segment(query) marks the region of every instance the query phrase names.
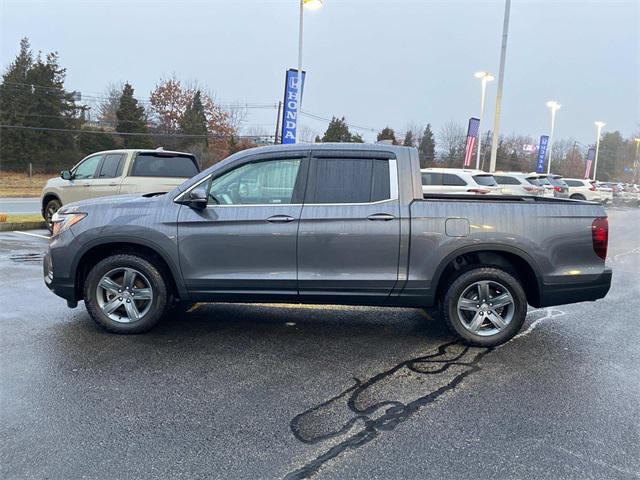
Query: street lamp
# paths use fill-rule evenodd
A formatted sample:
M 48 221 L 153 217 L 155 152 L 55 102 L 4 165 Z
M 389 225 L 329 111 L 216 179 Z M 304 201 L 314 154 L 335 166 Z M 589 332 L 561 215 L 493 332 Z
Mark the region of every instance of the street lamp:
M 483 71 L 479 71 L 474 74 L 475 78 L 481 79 L 481 102 L 479 119 L 478 132 L 478 141 L 477 150 L 476 167 L 477 171 L 480 167 L 481 145 L 482 132 L 481 127 L 483 118 L 484 110 L 486 87 L 487 82 L 494 80 L 494 76 L 487 72 Z
M 599 146 L 601 134 L 602 127 L 606 125 L 604 122 L 600 121 L 596 121 L 595 124 L 597 128 L 596 149 L 595 154 L 594 167 L 593 178 L 594 182 L 596 179 L 596 175 L 598 159 L 599 151 Z
M 547 101 L 546 106 L 550 108 L 551 112 L 551 127 L 549 140 L 548 145 L 549 156 L 547 170 L 547 174 L 550 174 L 550 169 L 552 157 L 552 149 L 554 132 L 555 124 L 555 117 L 557 110 L 561 109 L 561 105 L 556 101 Z
M 301 122 L 301 112 L 302 90 L 302 62 L 303 40 L 303 28 L 304 8 L 307 8 L 311 10 L 319 10 L 322 6 L 322 0 L 300 0 L 299 5 L 299 34 L 298 57 L 297 86 L 296 119 L 296 143 L 299 143 L 299 139 Z

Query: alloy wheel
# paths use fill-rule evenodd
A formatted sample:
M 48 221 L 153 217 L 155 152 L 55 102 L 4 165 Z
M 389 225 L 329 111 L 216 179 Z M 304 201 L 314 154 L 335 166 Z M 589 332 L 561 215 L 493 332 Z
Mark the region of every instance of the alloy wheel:
M 127 267 L 122 267 L 111 270 L 101 277 L 96 289 L 96 296 L 99 307 L 104 314 L 114 321 L 121 323 L 134 323 L 143 318 L 149 311 L 153 302 L 153 290 L 149 281 L 144 274 L 133 268 Z
M 489 336 L 497 334 L 505 329 L 514 317 L 515 303 L 512 295 L 507 288 L 497 282 L 489 280 L 481 280 L 473 283 L 466 288 L 459 297 L 457 304 L 457 312 L 463 326 L 474 335 Z

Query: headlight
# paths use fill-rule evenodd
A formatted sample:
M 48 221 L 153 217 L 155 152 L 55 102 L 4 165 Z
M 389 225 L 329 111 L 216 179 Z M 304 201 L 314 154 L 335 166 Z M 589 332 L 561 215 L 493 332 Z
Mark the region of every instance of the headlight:
M 52 236 L 56 236 L 58 235 L 83 219 L 87 216 L 87 213 L 71 212 L 63 212 L 65 213 L 56 212 L 52 217 L 52 222 L 53 226 L 52 231 Z

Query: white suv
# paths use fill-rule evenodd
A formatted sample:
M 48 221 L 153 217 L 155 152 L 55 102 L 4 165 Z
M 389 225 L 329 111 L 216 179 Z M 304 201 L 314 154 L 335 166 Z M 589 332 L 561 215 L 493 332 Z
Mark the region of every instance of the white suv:
M 492 174 L 480 170 L 468 169 L 444 168 L 427 168 L 421 170 L 423 194 L 501 194 L 501 188 L 496 182 Z
M 495 172 L 493 175 L 497 183 L 501 186 L 502 194 L 509 195 L 524 195 L 545 196 L 545 187 L 541 185 L 537 179 L 528 174 L 519 172 Z
M 607 203 L 612 201 L 612 193 L 610 190 L 609 195 L 604 191 L 598 188 L 595 181 L 587 179 L 564 178 L 565 183 L 569 186 L 569 198 L 576 200 L 585 200 L 603 203 Z

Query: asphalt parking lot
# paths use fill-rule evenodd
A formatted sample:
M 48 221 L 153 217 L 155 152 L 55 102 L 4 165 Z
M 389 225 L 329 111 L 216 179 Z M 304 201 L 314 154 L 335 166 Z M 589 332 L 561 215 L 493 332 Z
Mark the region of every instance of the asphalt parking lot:
M 0 395 L 1 478 L 101 479 L 114 478 L 304 478 L 409 479 L 476 478 L 621 479 L 640 477 L 640 209 L 610 208 L 611 236 L 608 261 L 614 270 L 613 287 L 605 300 L 531 311 L 521 335 L 497 349 L 468 348 L 455 344 L 432 312 L 414 310 L 283 305 L 198 305 L 190 312 L 170 318 L 149 334 L 125 337 L 106 333 L 92 323 L 82 304 L 73 310 L 46 289 L 41 277 L 41 257 L 46 244 L 46 232 L 0 233 L 1 364 Z

